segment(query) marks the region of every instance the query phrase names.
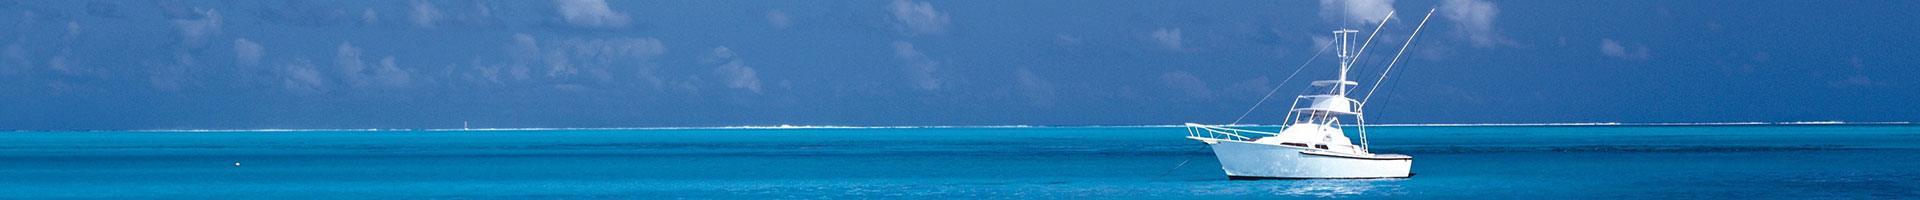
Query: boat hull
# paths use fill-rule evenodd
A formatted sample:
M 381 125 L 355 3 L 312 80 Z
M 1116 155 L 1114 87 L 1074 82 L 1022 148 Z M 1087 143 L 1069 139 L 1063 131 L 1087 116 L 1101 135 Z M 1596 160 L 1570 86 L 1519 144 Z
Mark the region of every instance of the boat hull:
M 1235 180 L 1272 179 L 1356 179 L 1379 178 L 1402 178 L 1411 176 L 1411 157 L 1400 155 L 1349 155 L 1323 152 L 1312 149 L 1228 140 L 1213 142 L 1210 145 L 1228 177 Z

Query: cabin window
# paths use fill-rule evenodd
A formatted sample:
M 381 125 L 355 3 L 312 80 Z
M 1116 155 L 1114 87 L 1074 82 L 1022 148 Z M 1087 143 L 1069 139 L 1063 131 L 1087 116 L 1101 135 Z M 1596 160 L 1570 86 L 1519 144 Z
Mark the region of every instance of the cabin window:
M 1282 145 L 1294 146 L 1303 148 L 1308 147 L 1308 145 L 1303 143 L 1282 143 Z
M 1314 148 L 1323 149 L 1329 149 L 1329 147 L 1327 145 L 1323 144 L 1318 144 L 1314 145 Z

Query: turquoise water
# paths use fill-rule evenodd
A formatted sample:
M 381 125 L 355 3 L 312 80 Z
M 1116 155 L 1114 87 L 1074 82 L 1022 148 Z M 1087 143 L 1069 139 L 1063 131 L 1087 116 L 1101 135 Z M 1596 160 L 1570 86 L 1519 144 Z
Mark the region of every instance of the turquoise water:
M 114 132 L 0 132 L 0 198 L 282 198 L 305 199 L 364 198 L 742 198 L 1091 198 L 1148 199 L 1223 197 L 1467 198 L 1508 197 L 1537 198 L 1920 198 L 1920 126 L 1880 125 L 1799 125 L 1795 126 L 1562 126 L 1536 127 L 1373 127 L 1374 151 L 1413 155 L 1416 176 L 1408 179 L 1227 181 L 1209 151 L 1200 143 L 1182 139 L 1184 129 L 1165 127 L 1054 128 L 737 129 L 486 131 Z

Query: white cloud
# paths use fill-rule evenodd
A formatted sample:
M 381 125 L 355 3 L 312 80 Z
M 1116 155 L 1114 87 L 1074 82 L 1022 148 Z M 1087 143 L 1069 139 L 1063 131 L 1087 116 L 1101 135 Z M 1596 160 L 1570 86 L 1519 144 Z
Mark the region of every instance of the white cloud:
M 379 20 L 379 15 L 376 11 L 371 8 L 368 8 L 363 10 L 360 17 L 362 25 L 368 25 L 377 24 Z
M 1056 45 L 1069 46 L 1073 46 L 1080 45 L 1084 43 L 1083 39 L 1073 35 L 1065 34 L 1056 34 L 1055 41 Z
M 1269 85 L 1272 80 L 1265 76 L 1261 76 L 1259 77 L 1243 80 L 1229 86 L 1220 91 L 1226 94 L 1261 94 L 1271 91 L 1273 85 Z M 1259 98 L 1249 95 L 1230 95 L 1230 98 L 1236 98 L 1248 100 L 1253 100 Z
M 912 35 L 931 34 L 943 34 L 950 23 L 950 18 L 946 13 L 942 13 L 936 10 L 927 2 L 915 2 L 908 0 L 896 0 L 888 6 L 895 24 L 895 27 Z
M 1645 45 L 1639 45 L 1635 48 L 1631 49 L 1612 39 L 1603 39 L 1599 48 L 1603 54 L 1612 57 L 1630 60 L 1645 60 L 1650 58 L 1650 53 L 1648 49 Z
M 548 77 L 559 78 L 563 78 L 578 74 L 578 69 L 574 67 L 568 55 L 563 51 L 548 51 L 544 60 L 547 67 L 545 74 Z
M 520 33 L 513 35 L 513 44 L 512 51 L 514 51 L 513 55 L 518 59 L 530 59 L 535 58 L 538 56 L 540 48 L 537 39 L 531 35 L 523 33 Z
M 48 59 L 47 64 L 49 68 L 69 74 L 74 74 L 79 73 L 87 70 L 83 70 L 72 68 L 67 64 L 67 58 L 71 53 L 71 49 L 66 49 L 59 55 Z
M 337 49 L 334 63 L 339 69 L 340 74 L 339 79 L 353 87 L 358 88 L 370 86 L 399 87 L 408 86 L 411 82 L 411 75 L 407 71 L 399 69 L 392 56 L 383 59 L 376 65 L 370 65 L 362 59 L 362 51 L 348 43 L 342 43 Z
M 4 55 L 8 63 L 11 67 L 3 68 L 9 73 L 16 73 L 27 69 L 15 69 L 18 68 L 30 68 L 33 64 L 24 48 L 19 44 L 11 44 L 6 47 L 4 51 Z
M 1475 47 L 1492 47 L 1513 42 L 1496 32 L 1493 23 L 1499 11 L 1493 3 L 1481 0 L 1446 0 L 1438 7 L 1443 18 L 1453 21 L 1458 28 L 1459 34 L 1468 38 Z
M 631 19 L 626 14 L 615 11 L 603 0 L 554 0 L 555 6 L 558 11 L 566 22 L 577 26 L 589 28 L 618 28 L 625 27 L 630 23 Z
M 188 51 L 182 50 L 178 51 L 175 51 L 173 55 L 176 63 L 182 66 L 197 66 L 199 65 L 196 58 L 194 54 Z
M 1187 96 L 1192 98 L 1203 99 L 1211 99 L 1213 95 L 1211 90 L 1203 80 L 1185 71 L 1176 71 L 1163 74 L 1160 78 L 1163 83 L 1178 90 Z
M 443 16 L 441 12 L 430 2 L 423 0 L 413 0 L 410 4 L 411 7 L 410 20 L 415 26 L 429 28 L 435 26 L 435 22 Z
M 660 40 L 653 38 L 632 38 L 572 39 L 541 41 L 534 36 L 526 34 L 515 34 L 507 51 L 513 63 L 507 66 L 507 73 L 516 80 L 527 80 L 535 75 L 543 75 L 549 80 L 576 83 L 583 83 L 578 81 L 587 81 L 591 83 L 612 83 L 616 75 L 614 71 L 634 72 L 636 76 L 656 86 L 663 82 L 651 73 L 655 65 L 648 62 L 653 58 L 666 53 L 667 49 Z M 535 69 L 539 65 L 544 65 L 545 69 Z M 591 79 L 577 79 L 583 76 Z
M 262 58 L 264 51 L 264 47 L 261 45 L 244 38 L 241 38 L 234 41 L 233 47 L 236 54 L 235 58 L 236 64 L 243 66 L 256 66 Z
M 411 75 L 409 72 L 399 68 L 393 56 L 389 56 L 382 59 L 374 72 L 375 76 L 371 77 L 378 83 L 391 87 L 402 86 L 407 86 L 413 83 Z
M 778 10 L 772 10 L 767 12 L 766 16 L 768 21 L 774 28 L 783 30 L 789 28 L 792 24 L 791 17 L 786 13 L 782 11 Z
M 298 59 L 282 67 L 280 71 L 285 77 L 282 82 L 284 88 L 292 93 L 299 94 L 315 94 L 324 93 L 328 90 L 325 86 L 325 80 L 318 70 L 311 62 L 304 59 Z
M 1319 35 L 1316 35 L 1310 38 L 1314 45 L 1311 49 L 1319 49 L 1326 48 L 1330 45 L 1333 45 L 1333 38 Z
M 191 47 L 202 47 L 206 38 L 221 32 L 222 18 L 217 12 L 211 9 L 203 10 L 196 9 L 196 16 L 170 20 L 177 30 L 182 38 L 183 43 Z
M 580 38 L 545 38 L 525 33 L 513 34 L 507 41 L 500 57 L 509 62 L 488 64 L 493 59 L 475 58 L 473 80 L 482 80 L 494 83 L 509 83 L 519 81 L 550 84 L 556 87 L 587 89 L 620 86 L 647 85 L 659 88 L 666 84 L 666 79 L 653 73 L 660 65 L 652 61 L 668 52 L 666 45 L 660 39 L 645 37 Z M 718 66 L 719 62 L 711 62 L 709 66 Z
M 182 90 L 189 84 L 186 75 L 188 66 L 180 65 L 160 65 L 156 66 L 149 66 L 148 82 L 150 87 L 154 88 L 155 90 L 173 92 Z
M 737 89 L 744 89 L 756 93 L 761 93 L 761 82 L 757 75 L 756 70 L 747 66 L 727 47 L 721 46 L 714 49 L 710 57 L 710 62 L 720 62 L 721 64 L 714 69 L 714 73 L 722 77 L 727 87 Z
M 358 81 L 358 77 L 365 71 L 366 65 L 361 58 L 361 50 L 349 43 L 343 43 L 336 47 L 336 56 L 333 62 L 341 73 L 340 77 L 355 87 L 363 86 L 366 83 Z
M 82 27 L 75 21 L 70 21 L 67 25 L 67 33 L 62 37 L 67 40 L 72 40 L 77 38 L 82 31 Z
M 1394 11 L 1393 4 L 1393 0 L 1320 0 L 1321 9 L 1320 14 L 1324 17 L 1338 22 L 1349 23 L 1360 25 L 1375 24 L 1383 20 L 1390 13 Z
M 896 41 L 892 44 L 895 48 L 896 57 L 900 58 L 907 64 L 903 66 L 907 77 L 917 89 L 926 90 L 936 90 L 940 88 L 941 82 L 933 74 L 938 68 L 939 63 L 932 60 L 924 54 L 920 52 L 910 43 L 903 41 Z
M 1021 96 L 1024 96 L 1031 105 L 1048 106 L 1053 105 L 1053 101 L 1056 90 L 1054 85 L 1046 79 L 1039 76 L 1026 68 L 1021 68 L 1015 71 L 1016 85 Z
M 531 77 L 531 67 L 525 66 L 514 66 L 508 69 L 508 75 L 509 75 L 516 80 L 529 80 Z
M 1603 39 L 1599 47 L 1602 53 L 1609 56 L 1620 57 L 1625 57 L 1627 54 L 1625 48 L 1615 41 L 1611 39 Z
M 531 78 L 529 74 L 531 70 L 529 65 L 541 61 L 543 55 L 537 38 L 525 33 L 518 33 L 513 36 L 513 44 L 509 49 L 509 55 L 513 63 L 508 67 L 510 77 L 514 79 L 523 81 Z
M 1176 28 L 1174 29 L 1161 28 L 1149 34 L 1154 41 L 1163 47 L 1173 50 L 1182 50 L 1182 41 L 1181 30 Z
M 1866 75 L 1866 66 L 1862 58 L 1861 58 L 1856 55 L 1850 58 L 1849 65 L 1852 69 L 1850 73 L 1845 74 L 1843 79 L 1829 81 L 1829 86 L 1837 88 L 1876 86 L 1886 85 L 1887 83 L 1883 81 L 1878 81 Z
M 660 40 L 653 38 L 615 38 L 611 39 L 573 39 L 560 41 L 547 49 L 550 59 L 557 53 L 565 58 L 580 60 L 582 66 L 597 68 L 604 68 L 613 66 L 615 62 L 625 60 L 646 61 L 665 53 L 666 49 Z M 549 63 L 554 63 L 554 61 L 549 59 Z M 560 62 L 570 62 L 565 59 Z M 551 69 L 549 75 L 553 75 Z

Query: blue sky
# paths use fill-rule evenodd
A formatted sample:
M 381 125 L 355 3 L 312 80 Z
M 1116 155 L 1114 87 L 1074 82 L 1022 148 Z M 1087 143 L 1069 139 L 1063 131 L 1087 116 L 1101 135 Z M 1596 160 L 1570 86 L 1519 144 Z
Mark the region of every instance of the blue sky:
M 0 0 L 0 103 L 0 129 L 448 128 L 468 121 L 479 127 L 613 127 L 772 125 L 983 125 L 1006 124 L 1085 125 L 1223 123 L 1233 120 L 1313 54 L 1335 28 L 1368 29 L 1389 11 L 1399 11 L 1383 32 L 1379 44 L 1400 44 L 1429 7 L 1440 10 L 1370 106 L 1369 121 L 1390 123 L 1695 122 L 1758 121 L 1920 121 L 1919 50 L 1914 50 L 1920 24 L 1905 22 L 1920 5 L 1905 1 L 1619 1 L 1591 2 L 1455 0 L 1431 1 L 1010 1 L 609 1 L 587 0 L 527 1 L 450 0 L 338 1 L 197 1 L 191 0 L 69 1 Z M 1371 85 L 1393 48 L 1374 48 L 1352 75 Z M 1332 63 L 1322 58 L 1280 90 L 1289 96 L 1307 81 L 1332 77 Z M 1247 119 L 1253 123 L 1276 123 L 1283 111 L 1270 103 Z

